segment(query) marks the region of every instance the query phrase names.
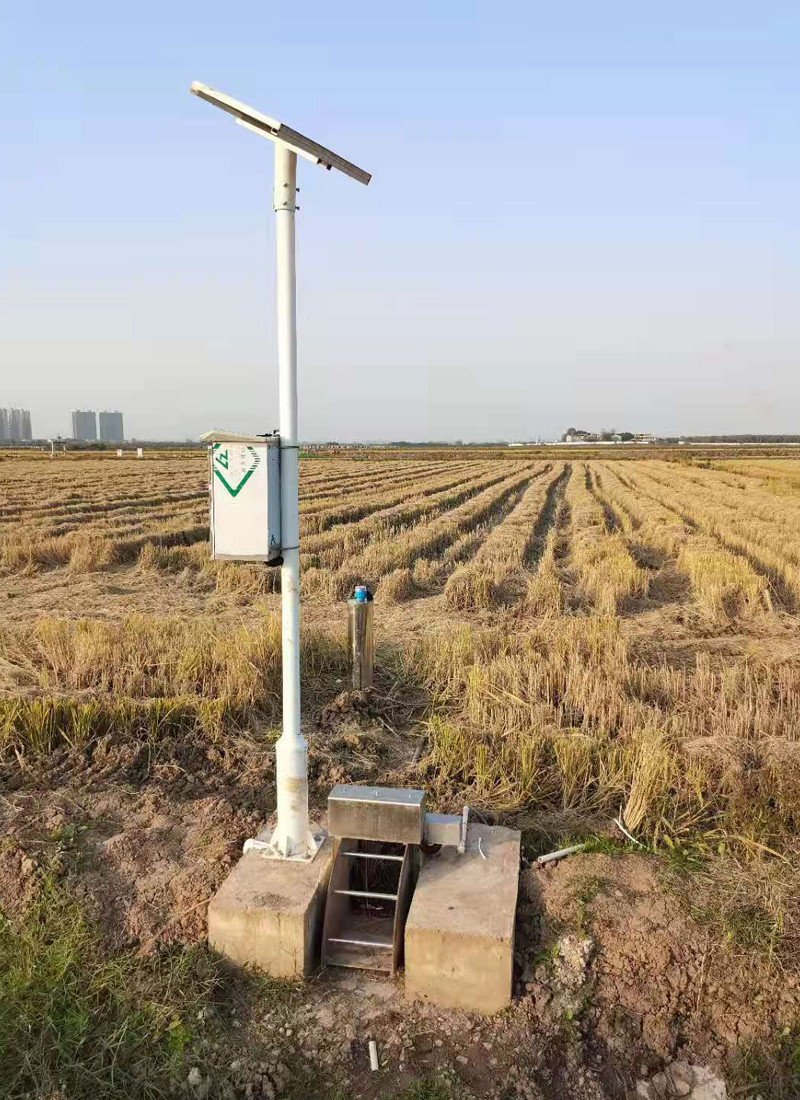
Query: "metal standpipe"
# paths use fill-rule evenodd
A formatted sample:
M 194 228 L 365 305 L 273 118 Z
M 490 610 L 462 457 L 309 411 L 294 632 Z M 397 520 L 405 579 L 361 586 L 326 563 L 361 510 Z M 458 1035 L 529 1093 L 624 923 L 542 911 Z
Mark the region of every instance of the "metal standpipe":
M 276 218 L 277 273 L 277 328 L 280 412 L 282 565 L 281 570 L 282 614 L 282 734 L 276 745 L 277 826 L 269 842 L 274 854 L 281 858 L 314 859 L 320 843 L 309 830 L 308 797 L 307 743 L 301 735 L 299 539 L 298 492 L 298 447 L 295 228 L 297 154 L 280 143 L 275 144 L 274 207 Z
M 366 586 L 360 585 L 354 589 L 354 594 L 348 601 L 348 627 L 349 649 L 352 667 L 352 687 L 356 690 L 362 690 L 371 687 L 373 682 L 373 661 L 374 655 L 373 626 L 374 619 L 373 610 L 373 598 Z

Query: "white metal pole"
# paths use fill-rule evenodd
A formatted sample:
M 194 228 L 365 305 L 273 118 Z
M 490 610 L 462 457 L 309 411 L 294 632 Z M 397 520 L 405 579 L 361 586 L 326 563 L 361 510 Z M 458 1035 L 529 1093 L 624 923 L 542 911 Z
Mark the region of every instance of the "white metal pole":
M 276 746 L 277 800 L 277 826 L 271 840 L 275 853 L 285 858 L 307 858 L 315 854 L 316 846 L 310 834 L 308 819 L 307 743 L 300 733 L 301 696 L 300 683 L 298 458 L 295 224 L 297 155 L 280 143 L 275 143 L 274 207 L 276 216 L 277 276 L 277 333 L 279 376 L 281 471 L 281 535 L 283 564 L 281 568 L 282 617 L 282 695 L 283 729 Z

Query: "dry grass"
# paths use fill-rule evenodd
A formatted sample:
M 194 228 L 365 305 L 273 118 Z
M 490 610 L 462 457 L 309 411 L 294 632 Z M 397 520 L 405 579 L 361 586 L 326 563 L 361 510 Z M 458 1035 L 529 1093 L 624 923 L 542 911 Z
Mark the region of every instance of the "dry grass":
M 444 463 L 431 457 L 313 460 L 302 464 L 302 593 L 313 620 L 303 650 L 304 700 L 310 710 L 336 692 L 345 664 L 344 617 L 337 605 L 358 581 L 373 584 L 380 632 L 383 607 L 393 618 L 381 642 L 385 667 L 428 704 L 430 748 L 421 775 L 444 805 L 470 800 L 489 811 L 523 816 L 543 807 L 590 814 L 623 812 L 628 828 L 651 840 L 723 832 L 747 838 L 738 845 L 782 846 L 797 810 L 799 702 L 796 665 L 763 647 L 715 657 L 701 646 L 675 662 L 666 635 L 685 648 L 694 628 L 710 640 L 734 630 L 769 636 L 800 598 L 800 501 L 772 484 L 798 475 L 797 466 L 733 464 L 715 471 L 659 462 L 553 462 L 461 454 Z M 280 693 L 277 570 L 209 561 L 205 516 L 205 459 L 184 456 L 177 460 L 7 463 L 0 527 L 2 577 L 35 586 L 42 571 L 79 579 L 126 573 L 194 601 L 186 618 L 149 613 L 112 621 L 25 617 L 0 636 L 4 744 L 42 752 L 59 739 L 79 743 L 113 721 L 127 729 L 202 728 L 221 736 L 232 726 L 277 719 Z M 500 618 L 490 631 L 468 625 L 470 617 L 489 608 Z
M 509 500 L 527 484 L 533 474 L 541 471 L 542 467 L 526 463 L 504 465 L 501 471 L 479 477 L 469 485 L 457 491 L 445 508 L 437 508 L 437 514 L 428 513 L 426 504 L 411 502 L 414 517 L 406 510 L 399 523 L 385 521 L 367 530 L 365 539 L 342 545 L 332 554 L 308 554 L 306 564 L 316 571 L 307 570 L 301 582 L 303 595 L 342 599 L 359 579 L 376 586 L 386 574 L 402 568 L 414 569 L 419 561 L 440 558 L 461 538 L 481 525 L 491 516 L 502 512 Z
M 413 571 L 407 567 L 395 570 L 383 576 L 376 591 L 376 596 L 381 602 L 392 603 L 405 602 L 416 594 Z
M 773 590 L 767 576 L 755 569 L 746 551 L 746 541 L 737 536 L 732 523 L 721 527 L 710 518 L 718 507 L 698 492 L 685 505 L 682 489 L 682 472 L 672 473 L 673 467 L 664 466 L 672 476 L 661 475 L 660 464 L 652 464 L 659 472 L 657 480 L 649 469 L 626 470 L 625 476 L 615 467 L 605 467 L 604 490 L 623 528 L 643 547 L 651 545 L 661 550 L 672 559 L 676 572 L 685 574 L 691 584 L 696 611 L 709 625 L 720 627 L 736 621 L 758 618 L 773 607 Z
M 744 498 L 741 489 L 733 488 L 703 471 L 691 474 L 681 471 L 672 479 L 665 478 L 661 464 L 655 464 L 648 476 L 650 482 L 672 495 L 677 505 L 699 529 L 713 537 L 730 553 L 747 561 L 787 609 L 794 610 L 800 600 L 800 550 L 796 538 L 797 525 L 800 520 L 800 501 L 783 499 L 777 508 L 774 494 L 759 487 L 747 490 Z
M 547 536 L 536 572 L 528 578 L 526 594 L 526 605 L 531 614 L 536 616 L 561 614 L 565 606 L 565 593 L 557 558 L 560 540 L 556 529 L 552 529 Z
M 647 575 L 635 562 L 629 553 L 623 536 L 615 531 L 608 531 L 608 522 L 601 502 L 589 487 L 591 474 L 585 465 L 569 482 L 566 499 L 571 511 L 573 531 L 572 563 L 577 574 L 579 591 L 594 607 L 599 614 L 612 614 L 632 598 L 643 596 L 647 589 Z
M 678 669 L 639 661 L 614 616 L 544 618 L 525 634 L 468 628 L 420 640 L 409 658 L 437 700 L 437 716 L 429 722 L 430 752 L 421 765 L 421 777 L 450 808 L 467 801 L 486 810 L 522 813 L 549 808 L 578 808 L 588 815 L 623 811 L 628 828 L 655 844 L 665 835 L 675 839 L 709 834 L 744 837 L 740 844 L 782 845 L 791 834 L 800 805 L 800 756 L 797 733 L 800 710 L 800 668 L 780 660 L 755 662 L 746 659 L 716 668 L 706 655 L 699 655 L 694 666 Z
M 0 746 L 40 754 L 62 741 L 78 747 L 114 728 L 137 736 L 163 736 L 166 732 L 199 729 L 213 736 L 256 722 L 274 722 L 280 715 L 281 665 L 281 633 L 279 617 L 266 615 L 259 625 L 237 626 L 209 620 L 184 621 L 135 615 L 118 622 L 41 619 L 30 629 L 7 629 L 0 640 Z M 303 637 L 301 683 L 310 706 L 347 670 L 345 637 L 322 630 L 306 630 Z
M 720 550 L 711 540 L 694 539 L 680 551 L 677 566 L 690 577 L 697 604 L 702 613 L 712 622 L 720 622 L 751 617 L 771 608 L 770 588 L 763 578 L 757 575 L 744 558 Z
M 139 698 L 182 695 L 193 695 L 211 698 L 225 696 L 248 702 L 266 701 L 277 696 L 280 683 L 281 630 L 278 616 L 265 616 L 259 625 L 238 626 L 200 619 L 191 622 L 133 615 L 119 622 L 53 619 L 40 619 L 31 630 L 6 630 L 0 646 L 0 657 L 28 672 L 15 686 L 58 694 L 91 691 Z M 302 672 L 310 684 L 343 666 L 343 648 L 335 637 L 316 629 L 304 636 Z
M 466 802 L 488 820 L 512 823 L 557 842 L 559 834 L 616 836 L 615 817 L 647 848 L 667 855 L 687 904 L 708 929 L 709 941 L 749 959 L 766 959 L 775 982 L 800 942 L 797 823 L 800 818 L 800 504 L 798 463 L 732 463 L 713 469 L 655 461 L 571 460 L 462 453 L 442 462 L 431 457 L 306 460 L 301 465 L 303 636 L 301 682 L 315 798 L 339 780 L 426 786 L 437 809 L 458 812 Z M 0 597 L 6 616 L 0 627 L 0 774 L 16 783 L 46 784 L 48 756 L 73 777 L 121 741 L 148 776 L 152 758 L 179 769 L 181 751 L 218 753 L 255 739 L 265 751 L 277 733 L 281 700 L 279 570 L 209 560 L 204 455 L 179 459 L 3 462 L 0 466 Z M 87 1096 L 96 1079 L 70 1077 L 43 1056 L 39 978 L 63 940 L 36 911 L 33 926 L 0 924 L 0 948 L 6 972 L 6 1044 L 0 1052 L 31 1094 L 68 1087 Z M 124 1075 L 126 1052 L 106 1040 L 131 1013 L 128 999 L 103 984 L 106 973 L 76 912 L 71 940 L 81 966 L 64 968 L 74 1003 L 81 1002 L 78 971 L 103 979 L 81 982 L 93 999 L 82 1020 L 97 1080 L 142 1091 Z M 344 600 L 357 581 L 375 588 L 379 711 L 337 731 L 323 720 L 348 677 Z M 164 1037 L 164 1016 L 140 1034 L 152 1054 Z M 171 797 L 145 777 L 147 798 Z M 187 1079 L 181 1074 L 153 1095 L 170 1094 Z M 427 748 L 419 762 L 411 754 L 423 732 Z
M 544 515 L 554 492 L 564 474 L 564 464 L 556 464 L 555 468 L 542 471 L 521 496 L 502 522 L 492 528 L 468 564 L 456 570 L 447 581 L 444 592 L 448 605 L 457 610 L 467 611 L 490 607 L 514 595 L 514 583 L 518 578 L 524 586 L 524 571 L 538 531 L 544 525 Z

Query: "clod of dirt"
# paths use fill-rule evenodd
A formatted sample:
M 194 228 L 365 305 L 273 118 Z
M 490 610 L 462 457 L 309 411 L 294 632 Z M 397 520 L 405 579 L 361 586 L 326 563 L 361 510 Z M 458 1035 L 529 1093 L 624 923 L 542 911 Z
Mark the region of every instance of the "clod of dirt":
M 533 996 L 538 1012 L 546 1009 L 550 1015 L 557 1019 L 566 1018 L 571 1019 L 582 1007 L 589 963 L 595 945 L 590 938 L 565 933 L 549 951 L 546 960 L 536 956 L 528 962 L 522 974 L 527 990 Z
M 292 1078 L 291 1070 L 281 1061 L 268 1063 L 262 1062 L 255 1065 L 237 1058 L 230 1066 L 231 1077 L 225 1094 L 238 1097 L 242 1095 L 246 1098 L 259 1097 L 263 1100 L 274 1100 L 285 1091 Z M 291 1036 L 291 1029 L 286 1033 Z
M 553 983 L 563 998 L 573 998 L 578 994 L 585 982 L 588 967 L 594 944 L 590 938 L 581 938 L 568 934 L 563 936 L 557 941 L 554 965 Z
M 12 837 L 7 836 L 5 845 L 0 850 L 0 910 L 10 916 L 17 916 L 24 912 L 30 903 L 37 889 L 36 863 L 24 851 Z
M 318 726 L 323 729 L 334 729 L 344 723 L 372 723 L 379 715 L 378 701 L 370 688 L 362 690 L 344 690 L 323 708 L 317 722 Z
M 649 1080 L 641 1080 L 636 1083 L 636 1100 L 672 1100 L 679 1097 L 688 1100 L 727 1100 L 727 1090 L 725 1082 L 706 1066 L 680 1061 L 676 1061 L 667 1066 L 664 1072 L 656 1074 Z
M 22 859 L 20 868 L 21 876 L 26 877 L 35 874 L 37 868 L 34 860 L 28 857 Z

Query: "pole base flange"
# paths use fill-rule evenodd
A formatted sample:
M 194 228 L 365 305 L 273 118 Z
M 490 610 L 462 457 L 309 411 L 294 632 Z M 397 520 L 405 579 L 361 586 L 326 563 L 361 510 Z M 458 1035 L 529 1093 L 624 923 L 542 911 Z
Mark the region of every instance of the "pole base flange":
M 316 834 L 308 831 L 306 837 L 306 847 L 304 852 L 287 855 L 280 851 L 275 832 L 269 842 L 258 838 L 252 838 L 245 841 L 243 848 L 243 852 L 255 851 L 264 859 L 301 862 L 309 862 L 313 861 L 327 837 L 322 833 Z

